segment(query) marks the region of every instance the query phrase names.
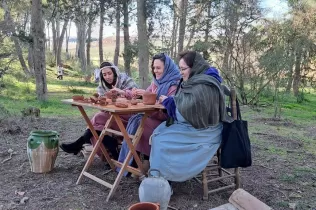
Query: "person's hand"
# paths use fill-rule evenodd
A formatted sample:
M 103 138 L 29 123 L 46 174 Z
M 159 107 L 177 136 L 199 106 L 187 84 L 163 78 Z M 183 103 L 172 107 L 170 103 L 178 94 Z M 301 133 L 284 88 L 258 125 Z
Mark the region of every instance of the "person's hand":
M 159 103 L 162 103 L 165 99 L 169 98 L 167 96 L 163 95 L 162 94 L 159 98 Z
M 110 91 L 111 93 L 115 93 L 115 92 L 121 95 L 125 94 L 126 93 L 122 90 L 113 86 L 111 87 L 113 87 Z
M 136 93 L 137 88 L 133 87 L 135 88 L 132 88 L 131 93 L 132 91 L 132 97 L 136 97 L 137 96 Z
M 132 92 L 133 96 L 142 96 L 145 92 L 145 90 L 141 89 L 132 89 Z

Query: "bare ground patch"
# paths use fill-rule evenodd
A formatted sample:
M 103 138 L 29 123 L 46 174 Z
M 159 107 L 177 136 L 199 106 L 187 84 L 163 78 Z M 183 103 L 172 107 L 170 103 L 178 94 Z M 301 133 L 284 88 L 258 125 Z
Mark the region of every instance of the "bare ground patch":
M 132 178 L 124 178 L 113 198 L 109 203 L 104 202 L 110 190 L 84 177 L 80 185 L 76 185 L 76 181 L 86 161 L 81 157 L 67 154 L 60 151 L 57 158 L 54 170 L 50 173 L 44 174 L 35 174 L 31 172 L 26 152 L 26 141 L 31 130 L 40 129 L 57 130 L 60 134 L 61 142 L 72 141 L 79 137 L 85 129 L 85 125 L 81 118 L 46 118 L 34 119 L 9 118 L 0 120 L 0 133 L 1 137 L 0 144 L 0 187 L 0 209 L 115 209 L 126 209 L 133 203 L 138 202 L 138 190 L 139 182 Z M 259 135 L 258 138 L 268 144 L 274 144 L 276 137 L 278 140 L 275 147 L 293 148 L 298 146 L 296 153 L 287 153 L 285 157 L 281 155 L 268 153 L 264 145 L 253 144 L 253 166 L 245 169 L 241 169 L 242 187 L 275 209 L 288 209 L 289 203 L 295 202 L 299 209 L 311 209 L 316 206 L 315 200 L 316 189 L 315 191 L 316 175 L 312 169 L 316 168 L 315 157 L 304 153 L 302 147 L 294 143 L 295 138 L 285 139 L 281 137 Z M 174 193 L 169 204 L 179 209 L 208 209 L 226 203 L 233 190 L 218 193 L 211 195 L 209 201 L 202 201 L 203 190 L 201 185 L 194 180 L 173 184 Z M 109 170 L 102 161 L 96 160 L 91 169 L 98 177 L 114 181 L 115 172 L 105 173 Z M 15 153 L 10 160 L 1 164 L 2 161 L 8 157 L 8 149 L 12 149 Z M 29 198 L 25 203 L 20 203 L 23 197 Z M 15 192 L 26 192 L 22 197 Z M 300 196 L 293 198 L 293 192 Z M 254 123 L 248 126 L 256 126 Z M 286 142 L 290 142 L 289 146 Z

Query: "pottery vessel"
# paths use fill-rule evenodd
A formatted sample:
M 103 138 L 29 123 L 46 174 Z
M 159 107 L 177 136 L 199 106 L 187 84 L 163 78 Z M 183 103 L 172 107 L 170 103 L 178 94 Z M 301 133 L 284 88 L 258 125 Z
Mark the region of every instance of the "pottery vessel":
M 84 96 L 80 95 L 76 95 L 72 96 L 72 99 L 76 101 L 80 100 L 84 100 Z
M 59 149 L 58 144 L 59 140 L 59 136 L 57 132 L 55 131 L 42 130 L 38 130 L 36 131 L 32 131 L 27 141 L 27 153 L 29 160 L 31 168 L 31 171 L 35 173 L 45 173 L 50 171 L 53 169 L 54 165 Z
M 157 95 L 156 93 L 148 92 L 146 91 L 143 95 L 143 104 L 148 105 L 154 105 L 156 103 L 156 99 Z
M 158 204 L 147 202 L 142 202 L 140 203 L 133 204 L 131 207 L 130 206 L 128 210 L 158 210 L 160 209 Z

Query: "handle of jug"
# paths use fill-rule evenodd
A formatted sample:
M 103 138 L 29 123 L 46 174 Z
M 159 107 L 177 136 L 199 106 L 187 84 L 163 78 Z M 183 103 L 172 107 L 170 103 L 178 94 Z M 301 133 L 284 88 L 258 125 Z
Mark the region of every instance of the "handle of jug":
M 149 169 L 148 174 L 149 177 L 160 177 L 160 175 L 161 175 L 159 170 L 157 169 Z M 150 173 L 152 172 L 157 172 L 158 174 L 158 176 L 154 176 Z

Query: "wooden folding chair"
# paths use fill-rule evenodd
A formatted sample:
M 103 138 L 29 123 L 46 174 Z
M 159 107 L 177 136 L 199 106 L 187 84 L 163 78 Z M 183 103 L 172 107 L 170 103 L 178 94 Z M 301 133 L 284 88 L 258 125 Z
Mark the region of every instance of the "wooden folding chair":
M 208 200 L 208 198 L 209 194 L 220 191 L 232 188 L 238 189 L 240 186 L 240 181 L 239 168 L 235 168 L 233 173 L 221 167 L 221 158 L 220 160 L 221 153 L 221 149 L 220 147 L 217 151 L 216 155 L 214 157 L 209 163 L 202 173 L 202 182 L 200 181 L 203 185 L 203 190 L 204 194 L 203 196 L 203 200 Z M 229 96 L 230 106 L 231 111 L 230 109 L 231 116 L 235 119 L 237 119 L 236 95 L 236 90 L 233 88 L 230 89 L 226 86 L 222 86 L 224 90 L 225 96 Z M 223 185 L 215 189 L 209 190 L 209 183 L 213 183 L 214 182 L 219 182 Z M 231 179 L 234 179 L 234 182 L 232 183 Z M 215 173 L 211 172 L 215 171 Z

